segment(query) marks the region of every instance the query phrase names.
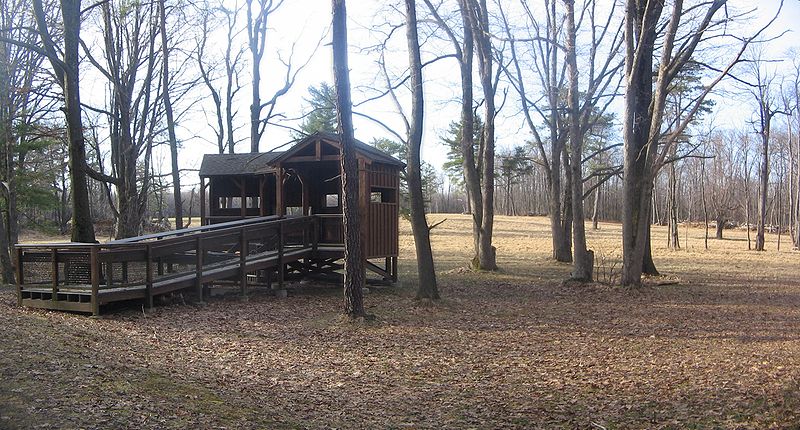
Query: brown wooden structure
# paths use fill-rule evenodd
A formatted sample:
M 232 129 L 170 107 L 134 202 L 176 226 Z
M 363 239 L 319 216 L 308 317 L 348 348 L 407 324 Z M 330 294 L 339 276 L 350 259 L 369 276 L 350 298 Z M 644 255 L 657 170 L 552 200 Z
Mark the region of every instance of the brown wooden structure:
M 102 305 L 127 300 L 142 300 L 151 308 L 154 296 L 188 288 L 194 289 L 202 301 L 210 284 L 235 283 L 245 297 L 249 287 L 259 285 L 282 288 L 285 279 L 333 273 L 342 267 L 343 248 L 338 136 L 331 134 L 315 134 L 299 142 L 286 151 L 256 154 L 207 155 L 201 167 L 202 226 L 96 244 L 68 243 L 46 244 L 21 244 L 16 246 L 18 304 L 25 306 L 99 314 Z M 361 232 L 367 255 L 366 267 L 386 281 L 397 281 L 399 173 L 403 166 L 401 162 L 370 146 L 358 142 L 361 209 L 366 218 Z
M 305 138 L 284 151 L 253 154 L 211 154 L 204 157 L 200 170 L 201 190 L 201 221 L 203 225 L 262 216 L 320 216 L 320 239 L 328 243 L 343 243 L 340 162 L 340 139 L 336 133 L 316 133 Z M 368 267 L 390 273 L 396 278 L 396 262 L 398 253 L 399 189 L 399 174 L 405 164 L 372 146 L 356 141 L 359 170 L 359 199 L 362 215 L 362 240 L 368 260 L 384 259 L 380 265 L 368 261 Z

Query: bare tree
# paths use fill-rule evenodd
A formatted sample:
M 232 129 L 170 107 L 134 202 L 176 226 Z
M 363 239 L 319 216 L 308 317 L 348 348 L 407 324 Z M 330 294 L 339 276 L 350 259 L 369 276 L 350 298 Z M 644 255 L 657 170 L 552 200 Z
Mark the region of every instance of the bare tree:
M 748 87 L 748 91 L 756 104 L 757 110 L 752 124 L 761 144 L 761 160 L 759 172 L 758 214 L 755 247 L 755 251 L 765 251 L 765 227 L 767 219 L 767 206 L 770 169 L 770 142 L 772 130 L 772 121 L 775 116 L 784 112 L 779 108 L 777 97 L 774 93 L 776 89 L 776 74 L 765 69 L 768 61 L 763 58 L 763 52 L 760 48 L 754 52 L 754 58 L 749 71 L 753 81 Z
M 553 245 L 553 258 L 559 261 L 572 261 L 572 183 L 582 187 L 587 178 L 573 179 L 567 144 L 570 138 L 569 97 L 562 90 L 568 77 L 567 69 L 570 62 L 567 58 L 565 41 L 569 36 L 560 24 L 567 19 L 560 13 L 555 0 L 547 0 L 544 5 L 544 23 L 525 1 L 519 1 L 528 23 L 521 34 L 515 34 L 504 10 L 500 9 L 506 37 L 509 41 L 510 63 L 504 70 L 509 81 L 518 94 L 525 123 L 533 138 L 533 143 L 538 153 L 537 161 L 544 171 L 548 194 L 548 207 Z M 582 5 L 579 21 L 573 20 L 575 37 L 583 24 L 588 35 L 582 42 L 589 49 L 580 69 L 585 71 L 581 76 L 585 85 L 577 89 L 578 142 L 585 140 L 587 133 L 604 118 L 604 114 L 610 105 L 620 84 L 619 72 L 623 59 L 618 55 L 622 40 L 622 21 L 615 19 L 616 2 L 603 14 L 597 11 L 597 1 L 587 0 Z M 601 155 L 608 150 L 600 147 L 591 157 Z M 545 133 L 539 131 L 540 124 L 544 125 Z M 528 70 L 533 73 L 532 79 Z
M 626 84 L 623 132 L 625 145 L 623 209 L 623 266 L 621 279 L 622 285 L 638 285 L 650 250 L 651 199 L 655 177 L 670 153 L 672 147 L 684 132 L 702 106 L 706 96 L 728 73 L 739 60 L 752 39 L 744 37 L 740 49 L 729 63 L 682 109 L 683 113 L 666 134 L 663 130 L 665 109 L 671 86 L 678 75 L 691 61 L 697 48 L 711 39 L 732 36 L 727 32 L 729 17 L 717 17 L 717 13 L 726 5 L 727 0 L 717 0 L 685 6 L 682 0 L 673 1 L 666 24 L 661 23 L 661 16 L 667 6 L 664 2 L 653 2 L 641 0 L 627 0 L 625 22 L 625 76 Z M 659 58 L 654 74 L 653 59 L 657 53 Z
M 159 58 L 156 47 L 159 31 L 159 15 L 155 4 L 139 4 L 128 6 L 122 11 L 119 4 L 101 3 L 98 16 L 103 41 L 101 54 L 104 62 L 97 59 L 97 55 L 84 43 L 84 50 L 88 59 L 107 80 L 110 88 L 109 105 L 104 109 L 95 109 L 105 117 L 109 133 L 108 139 L 111 150 L 110 162 L 111 170 L 109 174 L 88 169 L 91 177 L 114 186 L 116 201 L 112 209 L 116 217 L 115 234 L 117 238 L 131 237 L 141 234 L 144 222 L 144 215 L 148 196 L 151 190 L 151 160 L 154 144 L 163 111 L 161 107 L 160 80 L 157 75 Z
M 251 54 L 252 80 L 251 88 L 252 100 L 250 107 L 250 152 L 258 152 L 260 141 L 266 127 L 272 119 L 279 115 L 276 111 L 278 100 L 290 90 L 299 74 L 309 62 L 313 54 L 302 64 L 296 68 L 293 61 L 294 51 L 294 46 L 286 60 L 279 56 L 279 60 L 285 68 L 282 85 L 264 102 L 261 97 L 261 75 L 262 61 L 265 55 L 269 18 L 283 5 L 283 0 L 246 0 L 246 7 L 247 17 L 246 22 L 248 41 L 248 47 Z

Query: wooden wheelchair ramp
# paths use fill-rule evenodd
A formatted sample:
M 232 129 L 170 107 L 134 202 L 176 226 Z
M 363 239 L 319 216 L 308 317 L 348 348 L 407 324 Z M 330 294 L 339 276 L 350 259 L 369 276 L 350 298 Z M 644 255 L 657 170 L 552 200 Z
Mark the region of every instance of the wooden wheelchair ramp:
M 18 304 L 29 307 L 100 314 L 101 306 L 114 302 L 143 299 L 147 307 L 152 307 L 154 296 L 188 288 L 194 289 L 202 300 L 207 284 L 229 281 L 238 284 L 241 294 L 247 295 L 248 283 L 256 282 L 270 286 L 275 281 L 281 289 L 287 270 L 313 271 L 315 267 L 324 267 L 318 262 L 338 258 L 344 253 L 341 244 L 320 243 L 319 216 L 286 217 L 263 217 L 130 238 L 99 244 L 65 243 L 55 244 L 22 244 L 16 246 Z

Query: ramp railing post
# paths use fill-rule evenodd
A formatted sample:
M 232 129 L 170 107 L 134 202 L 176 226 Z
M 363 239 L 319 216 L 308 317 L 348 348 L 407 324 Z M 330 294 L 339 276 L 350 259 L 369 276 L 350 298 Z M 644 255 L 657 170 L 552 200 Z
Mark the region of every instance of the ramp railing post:
M 55 246 L 51 250 L 51 255 L 52 287 L 52 293 L 51 299 L 54 303 L 57 301 L 58 285 L 59 281 L 58 264 L 58 250 Z
M 204 262 L 204 254 L 203 247 L 202 238 L 199 234 L 195 240 L 196 244 L 196 291 L 198 299 L 201 303 L 204 301 L 203 291 L 202 274 Z
M 283 290 L 284 284 L 284 266 L 283 262 L 284 246 L 284 225 L 285 221 L 279 221 L 278 248 L 278 257 L 277 261 L 278 265 L 277 269 L 278 275 L 278 281 L 279 289 Z
M 16 249 L 16 269 L 17 297 L 18 305 L 22 307 L 22 287 L 24 283 L 24 270 L 23 266 L 24 258 L 23 260 L 24 254 L 22 248 L 18 247 Z
M 153 309 L 153 296 L 152 289 L 153 279 L 152 262 L 151 253 L 152 255 L 151 245 L 148 243 L 145 250 L 146 260 L 145 266 L 146 272 L 145 284 L 146 298 L 146 305 L 148 309 Z
M 99 293 L 100 274 L 99 263 L 98 259 L 99 255 L 99 245 L 91 245 L 90 252 L 90 269 L 91 289 L 92 293 L 91 296 L 92 312 L 93 316 L 99 316 L 100 312 Z
M 249 252 L 248 247 L 246 234 L 245 227 L 241 227 L 239 231 L 239 239 L 240 257 L 239 261 L 240 267 L 240 293 L 243 298 L 247 296 L 247 283 L 246 260 L 248 252 Z

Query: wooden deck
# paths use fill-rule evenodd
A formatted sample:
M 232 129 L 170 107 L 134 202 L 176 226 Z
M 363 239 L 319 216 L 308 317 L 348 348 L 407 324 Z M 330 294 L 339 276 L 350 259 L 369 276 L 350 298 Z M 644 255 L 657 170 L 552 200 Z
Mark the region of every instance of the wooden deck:
M 343 246 L 329 239 L 330 235 L 320 231 L 320 226 L 330 222 L 331 216 L 305 216 L 287 218 L 263 217 L 223 223 L 96 244 L 63 243 L 57 244 L 21 244 L 16 247 L 18 303 L 22 306 L 99 314 L 103 305 L 128 300 L 143 300 L 147 308 L 152 307 L 154 296 L 191 288 L 203 301 L 209 285 L 222 282 L 237 283 L 242 295 L 247 295 L 249 283 L 282 288 L 287 275 L 304 276 L 311 273 L 329 273 L 342 267 L 336 262 L 343 257 Z M 396 269 L 387 257 L 385 269 L 369 262 L 368 268 L 386 279 L 396 280 Z

